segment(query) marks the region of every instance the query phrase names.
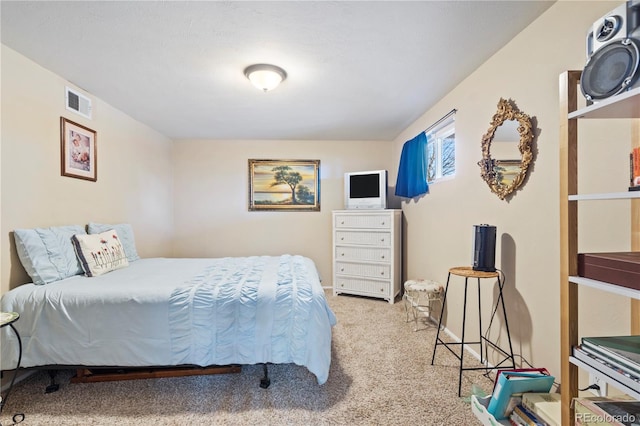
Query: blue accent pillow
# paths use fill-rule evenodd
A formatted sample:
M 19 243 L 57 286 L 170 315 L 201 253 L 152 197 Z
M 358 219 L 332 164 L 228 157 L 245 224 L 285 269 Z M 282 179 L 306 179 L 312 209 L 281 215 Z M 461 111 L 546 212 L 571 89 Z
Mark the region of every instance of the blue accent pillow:
M 70 238 L 76 234 L 86 234 L 84 227 L 79 225 L 70 225 L 57 227 L 26 229 L 14 229 L 14 236 L 17 252 L 21 262 L 34 284 L 42 285 L 84 273 L 77 258 Z
M 140 259 L 136 249 L 134 235 L 132 227 L 130 224 L 111 224 L 89 223 L 88 226 L 88 234 L 97 234 L 111 230 L 115 230 L 123 247 L 128 261 L 132 262 Z

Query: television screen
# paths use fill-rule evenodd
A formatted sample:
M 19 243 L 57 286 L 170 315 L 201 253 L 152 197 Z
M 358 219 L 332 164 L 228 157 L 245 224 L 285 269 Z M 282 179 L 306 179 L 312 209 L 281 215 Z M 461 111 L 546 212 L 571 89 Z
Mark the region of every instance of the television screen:
M 363 198 L 380 197 L 379 174 L 364 174 L 360 175 L 350 175 L 350 198 Z

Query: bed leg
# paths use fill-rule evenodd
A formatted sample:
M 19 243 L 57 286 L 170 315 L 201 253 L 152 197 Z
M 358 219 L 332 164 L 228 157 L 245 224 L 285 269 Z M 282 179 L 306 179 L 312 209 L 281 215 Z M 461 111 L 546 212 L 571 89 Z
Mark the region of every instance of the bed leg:
M 51 380 L 50 384 L 46 387 L 45 392 L 46 393 L 50 393 L 55 392 L 59 390 L 59 384 L 55 383 L 55 377 L 57 373 L 57 370 L 47 370 Z
M 264 376 L 260 381 L 260 387 L 264 389 L 268 388 L 270 385 L 270 380 L 268 376 L 268 372 L 267 363 L 263 363 L 263 366 Z

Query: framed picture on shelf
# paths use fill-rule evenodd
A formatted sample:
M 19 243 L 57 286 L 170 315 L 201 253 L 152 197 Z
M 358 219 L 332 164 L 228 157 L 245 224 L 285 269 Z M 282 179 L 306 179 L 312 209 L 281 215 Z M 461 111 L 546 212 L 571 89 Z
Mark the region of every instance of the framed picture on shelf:
M 64 176 L 93 181 L 97 181 L 97 132 L 65 118 L 61 117 L 60 125 L 61 129 L 61 175 Z
M 249 196 L 249 211 L 320 211 L 320 160 L 271 160 L 249 159 L 248 164 Z

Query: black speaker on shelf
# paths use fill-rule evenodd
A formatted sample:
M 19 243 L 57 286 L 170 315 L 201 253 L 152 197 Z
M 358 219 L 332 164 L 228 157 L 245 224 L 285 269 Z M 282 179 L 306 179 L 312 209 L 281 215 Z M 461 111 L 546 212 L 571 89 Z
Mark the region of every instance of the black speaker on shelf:
M 581 76 L 581 90 L 587 100 L 596 102 L 640 86 L 640 0 L 628 0 L 595 22 L 587 35 L 586 41 L 587 53 L 587 62 Z
M 497 227 L 485 224 L 474 225 L 473 235 L 474 233 L 473 258 L 473 265 L 472 269 L 477 271 L 492 272 L 496 272 L 495 263 L 496 235 L 496 228 Z

